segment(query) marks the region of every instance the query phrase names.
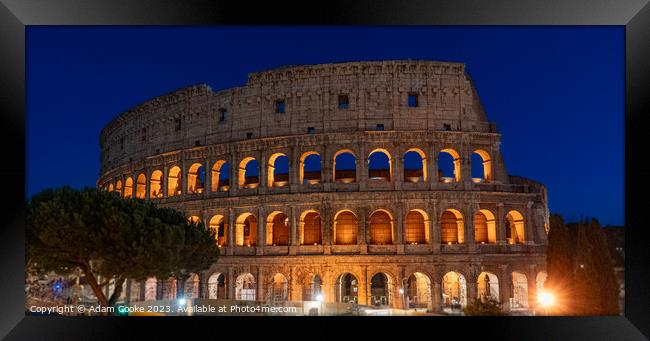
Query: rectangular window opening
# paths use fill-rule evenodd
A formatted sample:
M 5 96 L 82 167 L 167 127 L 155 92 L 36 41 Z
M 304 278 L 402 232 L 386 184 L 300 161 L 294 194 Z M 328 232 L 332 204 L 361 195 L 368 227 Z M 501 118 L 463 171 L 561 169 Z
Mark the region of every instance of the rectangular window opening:
M 283 100 L 277 100 L 275 104 L 276 109 L 276 113 L 285 113 L 285 101 Z
M 349 99 L 348 95 L 339 95 L 338 98 L 338 108 L 341 109 L 348 109 L 349 107 Z
M 308 127 L 307 129 L 307 133 L 310 134 L 315 134 L 315 128 L 313 127 Z
M 384 124 L 377 124 L 376 126 L 376 130 L 379 131 L 384 131 Z
M 408 96 L 408 107 L 418 107 L 418 94 L 416 93 L 409 93 Z

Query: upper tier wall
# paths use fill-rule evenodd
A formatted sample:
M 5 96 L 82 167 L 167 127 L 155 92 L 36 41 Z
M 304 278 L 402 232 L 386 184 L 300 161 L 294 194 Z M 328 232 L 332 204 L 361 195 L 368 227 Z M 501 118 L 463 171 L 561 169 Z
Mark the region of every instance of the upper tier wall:
M 103 129 L 100 138 L 102 172 L 109 168 L 152 155 L 199 145 L 209 145 L 257 138 L 307 134 L 309 130 L 315 133 L 376 130 L 380 124 L 384 130 L 443 130 L 496 132 L 495 126 L 487 121 L 470 78 L 465 72 L 464 64 L 423 61 L 384 61 L 380 62 L 357 62 L 306 66 L 286 67 L 250 74 L 246 85 L 215 92 L 208 85 L 198 85 L 150 100 L 118 116 Z M 347 95 L 350 103 L 347 109 L 339 108 L 339 95 Z M 417 107 L 409 107 L 408 94 L 417 94 Z M 284 100 L 285 113 L 276 113 L 277 100 Z M 227 112 L 225 120 L 221 119 L 223 109 Z

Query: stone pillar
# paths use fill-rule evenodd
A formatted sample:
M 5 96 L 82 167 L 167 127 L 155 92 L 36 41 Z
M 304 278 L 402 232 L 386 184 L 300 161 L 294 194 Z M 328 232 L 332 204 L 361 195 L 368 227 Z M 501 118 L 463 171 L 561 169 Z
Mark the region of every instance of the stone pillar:
M 437 313 L 441 313 L 443 308 L 442 291 L 442 275 L 440 269 L 434 269 L 433 274 L 433 278 L 431 279 L 432 285 L 431 300 L 432 298 L 433 311 Z
M 333 163 L 334 161 L 330 149 L 326 147 L 323 149 L 323 153 L 321 156 L 321 175 L 323 183 L 323 188 L 325 192 L 331 190 L 331 187 L 334 180 L 333 175 L 334 170 Z
M 256 269 L 250 269 L 252 270 L 254 275 L 257 282 L 256 301 L 260 302 L 261 301 L 265 301 L 265 290 L 266 288 L 265 283 L 266 279 L 264 275 L 264 270 L 259 267 L 254 268 Z
M 391 165 L 392 171 L 391 178 L 391 182 L 393 185 L 395 190 L 400 190 L 404 183 L 404 155 L 400 149 L 395 152 L 400 154 L 394 155 L 392 159 L 395 161 Z
M 168 197 L 168 173 L 169 167 L 166 163 L 163 167 L 163 173 L 161 181 L 161 191 L 163 192 L 163 196 L 161 197 Z
M 261 152 L 257 153 L 258 167 L 258 181 L 259 183 L 258 188 L 259 188 L 258 192 L 261 193 L 266 193 L 266 192 L 270 186 L 268 186 L 268 173 L 269 169 L 268 164 L 268 154 L 265 150 Z
M 496 225 L 496 232 L 497 244 L 501 245 L 505 245 L 507 244 L 505 224 L 504 223 L 504 204 L 500 202 L 497 205 L 497 209 L 495 221 Z
M 361 305 L 370 305 L 370 287 L 368 269 L 368 265 L 363 265 L 361 268 L 361 278 L 359 279 L 358 292 L 358 303 Z
M 513 287 L 512 278 L 512 274 L 510 270 L 508 265 L 501 265 L 499 270 L 500 274 L 498 279 L 499 281 L 499 293 L 501 305 L 504 311 L 510 311 L 510 299 L 512 296 L 512 285 Z
M 434 206 L 432 210 L 431 209 L 429 213 L 430 217 L 430 230 L 432 250 L 434 254 L 440 253 L 441 236 L 440 223 L 439 225 L 440 214 L 438 206 Z
M 478 210 L 478 204 L 474 203 L 468 203 L 465 207 L 465 215 L 466 213 L 465 222 L 465 232 L 464 230 L 465 238 L 465 242 L 468 246 L 468 251 L 472 252 L 476 250 L 475 239 L 474 215 Z
M 212 178 L 211 165 L 212 165 L 209 158 L 204 159 L 204 171 L 205 175 L 204 182 L 204 197 L 208 197 L 212 190 Z
M 180 165 L 181 169 L 181 173 L 179 178 L 178 181 L 181 181 L 181 198 L 185 198 L 187 196 L 188 192 L 189 184 L 188 186 L 189 180 L 188 174 L 189 172 L 189 167 L 187 166 L 187 162 L 184 157 Z
M 366 207 L 360 207 L 358 211 L 358 239 L 357 243 L 362 246 L 360 248 L 361 254 L 367 254 L 367 242 L 369 239 L 369 232 L 367 226 L 367 211 Z
M 228 215 L 223 219 L 228 219 L 227 234 L 227 253 L 228 255 L 232 255 L 234 250 L 235 244 L 235 230 L 236 232 L 235 223 L 235 216 L 234 209 L 232 208 L 228 208 Z
M 537 273 L 535 264 L 528 264 L 528 270 L 526 274 L 527 278 L 528 298 L 528 306 L 531 311 L 535 311 L 537 307 L 537 281 L 536 275 Z
M 437 187 L 438 180 L 438 167 L 437 160 L 438 162 L 438 157 L 437 153 L 438 149 L 436 145 L 432 143 L 429 148 L 429 154 L 427 159 L 428 161 L 428 174 L 429 188 L 433 190 Z
M 358 151 L 359 155 L 355 158 L 356 172 L 355 170 L 356 181 L 359 185 L 359 190 L 361 191 L 365 190 L 367 186 L 368 176 L 368 159 L 366 153 L 366 147 L 364 143 L 359 143 L 358 146 L 359 146 Z
M 395 214 L 394 229 L 395 229 L 393 242 L 394 244 L 403 245 L 405 240 L 405 223 L 404 218 L 405 214 L 404 205 L 400 203 L 397 207 Z M 403 253 L 403 247 L 402 250 Z
M 257 226 L 256 255 L 262 255 L 264 246 L 266 246 L 266 218 L 267 213 L 266 208 L 262 206 L 263 207 L 258 207 L 256 214 L 257 222 Z
M 300 156 L 297 152 L 297 149 L 294 145 L 291 149 L 290 155 L 288 155 L 289 163 L 289 186 L 292 193 L 298 191 L 302 184 L 301 184 L 299 179 L 300 165 L 300 159 L 299 161 Z
M 533 223 L 532 214 L 532 210 L 533 202 L 529 200 L 526 205 L 526 209 L 524 213 L 524 244 L 535 244 L 534 235 L 535 235 L 533 230 L 537 227 Z
M 229 191 L 231 195 L 236 195 L 239 190 L 239 166 L 238 159 L 239 155 L 234 152 L 229 155 L 230 170 L 229 185 Z
M 152 172 L 150 168 L 145 168 L 145 198 L 146 200 L 150 200 L 151 199 L 150 195 L 151 181 L 151 172 Z
M 472 150 L 469 146 L 463 145 L 460 151 L 461 155 L 461 181 L 466 183 L 468 187 L 472 186 L 471 165 L 471 158 Z
M 297 217 L 298 216 L 297 209 L 295 206 L 290 206 L 289 218 L 290 228 L 290 239 L 289 244 L 293 246 L 299 246 L 300 244 L 300 239 L 298 233 L 298 228 L 299 230 L 298 223 L 299 223 Z
M 228 267 L 227 274 L 223 274 L 227 276 L 226 284 L 227 294 L 227 298 L 232 300 L 236 299 L 236 278 L 237 274 L 235 274 L 232 267 Z
M 138 283 L 140 288 L 139 293 L 139 301 L 145 301 L 146 289 L 146 279 L 141 281 Z

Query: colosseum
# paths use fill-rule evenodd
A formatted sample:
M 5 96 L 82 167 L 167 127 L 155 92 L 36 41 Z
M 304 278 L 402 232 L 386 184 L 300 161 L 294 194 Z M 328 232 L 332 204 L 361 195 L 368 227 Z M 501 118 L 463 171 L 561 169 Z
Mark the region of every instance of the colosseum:
M 126 293 L 130 301 L 174 300 L 177 291 L 197 300 L 226 300 L 241 303 L 298 305 L 311 314 L 336 314 L 345 305 L 375 309 L 407 309 L 439 314 L 455 314 L 473 300 L 492 297 L 513 314 L 529 314 L 535 310 L 537 293 L 546 278 L 546 250 L 549 218 L 546 189 L 541 183 L 507 173 L 500 150 L 500 136 L 494 123 L 489 122 L 463 63 L 409 60 L 358 62 L 289 66 L 250 74 L 244 86 L 215 91 L 206 85 L 195 85 L 148 101 L 116 117 L 100 132 L 101 169 L 97 187 L 129 197 L 146 199 L 178 210 L 216 230 L 220 259 L 207 270 L 191 276 L 178 291 L 175 279 L 154 279 L 128 282 Z

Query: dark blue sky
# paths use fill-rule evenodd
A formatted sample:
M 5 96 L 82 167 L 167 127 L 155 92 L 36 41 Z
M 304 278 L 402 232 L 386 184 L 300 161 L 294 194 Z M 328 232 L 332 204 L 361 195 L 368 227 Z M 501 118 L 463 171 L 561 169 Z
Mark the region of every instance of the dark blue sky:
M 46 188 L 67 185 L 75 187 L 94 186 L 99 170 L 99 131 L 116 115 L 148 99 L 197 83 L 207 83 L 215 89 L 244 85 L 248 73 L 290 64 L 306 64 L 362 60 L 401 59 L 420 59 L 465 62 L 490 121 L 496 122 L 502 137 L 502 151 L 509 174 L 528 177 L 548 185 L 550 210 L 571 219 L 578 219 L 581 215 L 595 217 L 605 224 L 624 224 L 624 29 L 620 27 L 315 27 L 294 28 L 198 27 L 179 28 L 155 27 L 139 28 L 105 27 L 29 27 L 27 33 L 27 196 Z

